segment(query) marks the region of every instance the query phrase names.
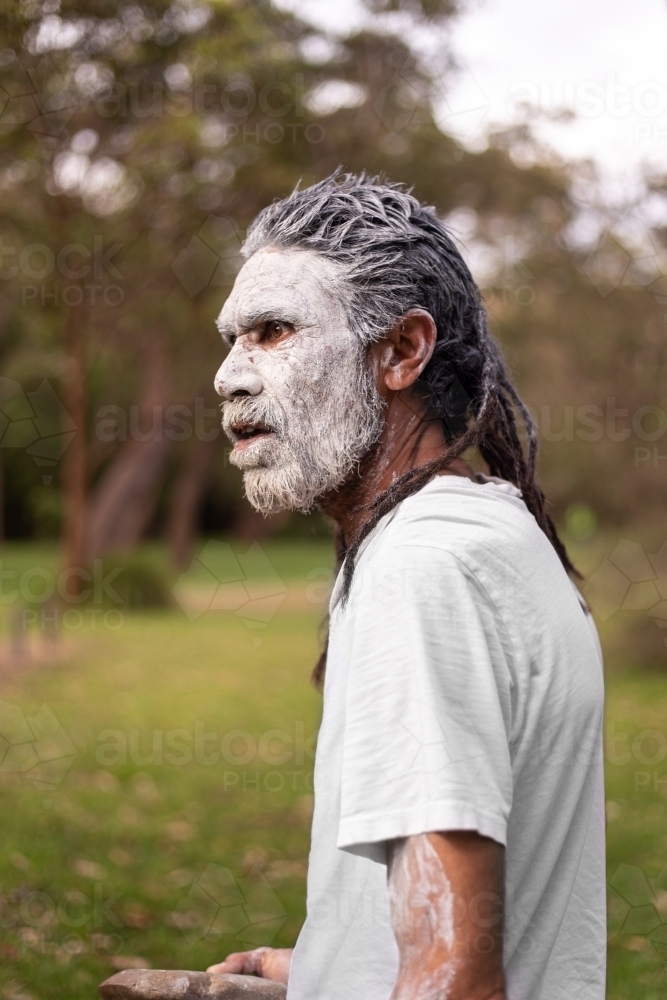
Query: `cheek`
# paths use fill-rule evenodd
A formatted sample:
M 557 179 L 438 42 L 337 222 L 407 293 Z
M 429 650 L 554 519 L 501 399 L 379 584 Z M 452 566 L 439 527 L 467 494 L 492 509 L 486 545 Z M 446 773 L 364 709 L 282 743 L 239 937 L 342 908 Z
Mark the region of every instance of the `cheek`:
M 252 361 L 258 373 L 270 384 L 278 387 L 283 386 L 287 389 L 294 384 L 295 379 L 300 382 L 304 379 L 312 383 L 318 382 L 323 374 L 330 370 L 333 359 L 333 351 L 316 338 L 307 336 L 292 338 L 267 350 L 255 350 L 252 355 Z
M 370 353 L 369 360 L 371 370 L 376 387 L 380 395 L 385 396 L 388 390 L 396 387 L 392 384 L 397 373 L 396 370 L 393 346 L 389 343 L 380 343 L 375 346 Z

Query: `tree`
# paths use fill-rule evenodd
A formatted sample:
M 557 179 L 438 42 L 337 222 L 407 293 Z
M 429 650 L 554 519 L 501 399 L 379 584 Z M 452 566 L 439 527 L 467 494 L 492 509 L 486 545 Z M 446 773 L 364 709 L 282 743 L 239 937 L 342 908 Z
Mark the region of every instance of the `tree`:
M 609 396 L 634 415 L 643 406 L 664 407 L 664 331 L 660 281 L 614 223 L 589 245 L 576 238 L 577 223 L 589 209 L 576 194 L 586 169 L 567 167 L 535 145 L 528 126 L 492 136 L 484 152 L 471 152 L 437 126 L 435 110 L 454 62 L 446 48 L 428 62 L 410 42 L 425 26 L 432 37 L 457 8 L 452 2 L 367 1 L 370 19 L 364 31 L 343 40 L 328 38 L 264 1 L 213 4 L 152 0 L 120 8 L 103 0 L 65 2 L 57 15 L 46 2 L 22 5 L 0 4 L 8 47 L 1 53 L 0 202 L 3 209 L 3 370 L 8 377 L 48 378 L 59 386 L 76 429 L 60 466 L 70 566 L 113 548 L 133 546 L 163 507 L 176 561 L 182 564 L 196 528 L 197 514 L 224 450 L 210 385 L 222 353 L 213 322 L 240 264 L 239 250 L 244 230 L 259 209 L 301 181 L 308 184 L 340 165 L 409 182 L 458 232 L 485 287 L 490 313 L 530 404 L 542 419 L 543 478 L 560 517 L 574 497 L 586 500 L 602 518 L 625 520 L 638 504 L 655 510 L 661 489 L 660 471 L 646 460 L 630 478 L 619 475 L 652 434 L 649 413 L 642 434 L 586 440 L 584 406 L 604 408 Z M 28 457 L 6 452 L 14 481 L 26 481 Z M 619 363 L 634 376 L 619 382 Z M 613 494 L 605 486 L 614 476 L 618 485 Z M 666 190 L 656 178 L 654 196 Z M 579 423 L 569 432 L 570 411 Z

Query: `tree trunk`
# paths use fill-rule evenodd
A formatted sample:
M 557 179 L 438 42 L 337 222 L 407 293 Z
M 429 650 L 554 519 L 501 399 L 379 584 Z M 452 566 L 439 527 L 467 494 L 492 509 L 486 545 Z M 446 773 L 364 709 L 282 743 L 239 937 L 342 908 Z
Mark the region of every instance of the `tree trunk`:
M 66 570 L 81 569 L 84 559 L 84 537 L 86 514 L 86 411 L 85 388 L 85 341 L 84 336 L 86 317 L 84 306 L 76 305 L 69 308 L 65 315 L 65 330 L 64 339 L 66 358 L 64 385 L 64 405 L 75 426 L 73 437 L 63 457 L 63 487 L 65 503 L 64 529 L 63 534 Z M 82 582 L 79 573 L 71 573 L 67 579 L 67 588 L 73 597 L 80 592 Z
M 182 465 L 176 482 L 173 488 L 166 529 L 166 535 L 173 564 L 178 570 L 184 570 L 190 563 L 193 557 L 197 531 L 197 521 L 200 505 L 207 483 L 211 465 L 219 439 L 209 441 L 197 439 L 191 446 L 186 459 Z
M 2 449 L 0 449 L 0 542 L 5 541 L 5 477 L 3 455 Z
M 169 383 L 163 349 L 157 335 L 147 338 L 143 357 L 144 373 L 141 402 L 138 408 L 138 420 L 129 420 L 128 439 L 101 478 L 90 504 L 90 513 L 87 524 L 85 551 L 89 561 L 107 553 L 131 550 L 139 543 L 153 516 L 172 442 L 165 434 L 165 408 L 169 401 Z

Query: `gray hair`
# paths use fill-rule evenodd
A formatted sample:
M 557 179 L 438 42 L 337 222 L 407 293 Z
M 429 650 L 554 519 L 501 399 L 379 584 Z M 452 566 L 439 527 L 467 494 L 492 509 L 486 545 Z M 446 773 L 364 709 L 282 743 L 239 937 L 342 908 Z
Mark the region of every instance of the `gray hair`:
M 306 189 L 297 188 L 287 197 L 262 210 L 249 228 L 242 252 L 246 258 L 265 246 L 285 249 L 309 249 L 340 265 L 344 280 L 345 299 L 351 327 L 365 345 L 381 338 L 409 308 L 420 307 L 432 314 L 441 340 L 474 323 L 481 306 L 478 289 L 449 232 L 431 207 L 424 207 L 403 185 L 361 175 L 342 174 L 340 169 L 326 179 Z
M 449 446 L 439 459 L 404 474 L 370 504 L 369 516 L 357 536 L 341 545 L 339 556 L 346 559 L 344 597 L 349 593 L 358 547 L 380 518 L 474 444 L 493 474 L 509 480 L 520 489 L 527 506 L 555 548 L 566 570 L 576 572 L 554 527 L 536 477 L 537 436 L 533 420 L 517 392 L 495 341 L 489 331 L 481 294 L 452 237 L 432 207 L 422 205 L 405 186 L 362 174 L 344 174 L 340 169 L 322 181 L 302 190 L 298 187 L 291 194 L 261 211 L 249 229 L 243 250 L 246 258 L 264 247 L 311 250 L 340 265 L 350 326 L 366 345 L 383 337 L 410 308 L 423 308 L 432 315 L 438 334 L 433 354 L 419 380 L 429 390 L 431 405 L 444 424 Z M 519 431 L 519 414 L 528 440 L 527 455 L 523 451 Z

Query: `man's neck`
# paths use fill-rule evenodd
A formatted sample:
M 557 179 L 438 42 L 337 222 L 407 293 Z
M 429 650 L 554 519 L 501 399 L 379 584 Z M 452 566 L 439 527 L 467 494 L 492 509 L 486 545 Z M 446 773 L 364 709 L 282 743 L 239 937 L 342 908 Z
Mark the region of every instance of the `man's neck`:
M 443 425 L 414 390 L 405 390 L 394 395 L 388 402 L 385 426 L 377 444 L 346 481 L 335 491 L 321 498 L 319 507 L 340 525 L 348 545 L 369 517 L 367 506 L 404 474 L 439 458 L 445 454 L 447 446 Z M 456 459 L 440 473 L 474 478 L 473 470 L 463 459 Z

